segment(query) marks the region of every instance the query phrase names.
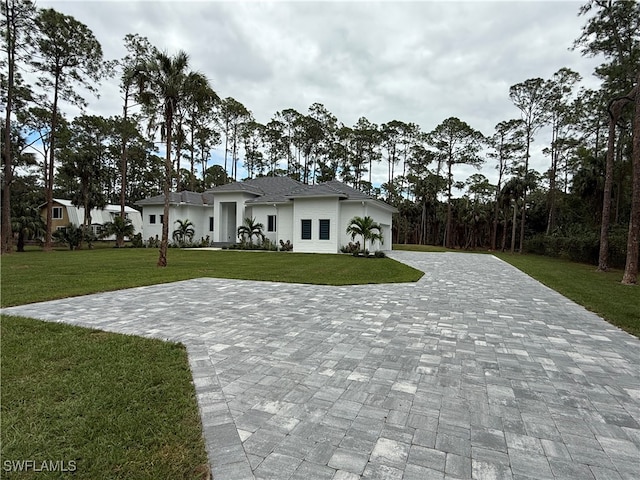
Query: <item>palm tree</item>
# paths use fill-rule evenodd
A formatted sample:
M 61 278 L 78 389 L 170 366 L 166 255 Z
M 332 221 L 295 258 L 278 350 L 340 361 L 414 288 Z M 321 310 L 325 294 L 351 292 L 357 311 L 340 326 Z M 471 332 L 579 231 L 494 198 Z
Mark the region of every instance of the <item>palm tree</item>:
M 69 247 L 70 251 L 71 250 L 77 249 L 80 245 L 84 235 L 84 232 L 82 227 L 69 223 L 66 227 L 55 231 L 52 236 L 54 240 L 59 242 L 66 243 Z
M 264 240 L 265 237 L 263 233 L 264 227 L 263 223 L 256 223 L 255 218 L 246 217 L 244 220 L 244 225 L 240 226 L 237 230 L 237 234 L 240 239 L 244 243 L 248 237 L 250 245 L 254 244 L 252 240 L 255 235 L 259 239 Z
M 132 238 L 135 233 L 135 228 L 132 223 L 131 219 L 125 217 L 115 216 L 112 222 L 109 222 L 104 225 L 102 231 L 102 236 L 105 237 L 115 235 L 116 239 L 116 247 L 121 248 L 124 244 L 124 238 L 127 237 Z
M 178 113 L 182 105 L 191 94 L 188 88 L 209 82 L 202 73 L 188 71 L 188 55 L 183 51 L 179 51 L 173 58 L 165 53 L 157 53 L 141 70 L 138 80 L 140 91 L 140 101 L 150 119 L 150 128 L 157 126 L 155 121 L 160 120 L 160 127 L 161 137 L 165 142 L 164 214 L 159 256 L 157 265 L 164 268 L 167 264 L 167 253 L 169 230 L 169 197 L 172 181 L 172 164 L 171 155 L 174 127 L 174 118 Z
M 18 214 L 11 217 L 12 232 L 18 234 L 17 243 L 17 252 L 24 252 L 25 240 L 41 236 L 46 233 L 46 226 L 37 209 L 33 207 L 24 207 L 18 212 Z
M 363 248 L 364 252 L 367 252 L 367 239 L 372 243 L 377 240 L 382 244 L 383 242 L 382 227 L 374 221 L 372 217 L 368 216 L 362 217 L 356 216 L 351 219 L 346 231 L 346 233 L 351 235 L 351 239 L 354 240 L 356 236 L 361 236 L 363 240 Z
M 191 242 L 195 234 L 195 230 L 192 222 L 187 219 L 183 220 L 178 220 L 174 223 L 178 223 L 178 228 L 174 230 L 172 234 L 173 240 L 181 244 L 186 240 Z

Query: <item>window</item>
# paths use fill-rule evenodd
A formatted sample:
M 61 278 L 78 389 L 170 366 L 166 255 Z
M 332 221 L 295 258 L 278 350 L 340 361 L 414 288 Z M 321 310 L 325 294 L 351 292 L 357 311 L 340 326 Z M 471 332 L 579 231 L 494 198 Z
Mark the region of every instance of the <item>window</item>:
M 155 214 L 151 214 L 150 216 L 149 214 L 149 223 L 151 224 L 155 224 L 156 222 L 156 216 Z
M 329 240 L 330 238 L 330 220 L 328 219 L 323 219 L 319 220 L 319 239 L 322 240 Z
M 214 217 L 209 217 L 209 231 L 213 232 L 214 230 Z
M 163 224 L 164 224 L 164 215 L 161 214 L 160 217 L 160 223 Z
M 62 219 L 63 217 L 63 212 L 62 207 L 53 207 L 52 214 L 52 218 L 55 219 Z
M 269 232 L 275 232 L 276 230 L 276 215 L 268 215 L 267 230 Z
M 302 240 L 311 240 L 312 236 L 312 224 L 311 220 L 301 220 L 301 228 L 302 232 L 301 237 Z

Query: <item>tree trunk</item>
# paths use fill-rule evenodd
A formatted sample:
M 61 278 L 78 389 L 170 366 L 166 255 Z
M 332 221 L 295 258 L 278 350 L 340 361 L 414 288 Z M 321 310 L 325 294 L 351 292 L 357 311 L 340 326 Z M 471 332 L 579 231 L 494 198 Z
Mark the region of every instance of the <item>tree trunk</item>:
M 616 125 L 622 112 L 623 107 L 632 100 L 633 96 L 637 96 L 638 87 L 636 87 L 624 97 L 617 98 L 610 101 L 608 106 L 609 120 L 609 129 L 605 173 L 605 180 L 603 198 L 599 254 L 598 271 L 608 271 L 609 249 L 609 236 L 612 195 L 615 148 Z M 634 129 L 634 149 L 637 137 Z M 618 200 L 620 197 L 621 189 L 619 189 L 618 196 Z M 634 128 L 636 128 L 634 120 Z
M 193 191 L 195 190 L 195 160 L 196 162 L 195 153 L 195 144 L 194 131 L 195 125 L 194 127 L 194 122 L 192 119 L 190 132 L 191 134 L 190 157 L 190 172 L 191 176 L 189 181 L 190 183 L 190 190 Z
M 50 155 L 46 185 L 46 199 L 47 203 L 46 224 L 44 251 L 52 251 L 52 220 L 53 198 L 54 172 L 55 150 L 55 146 L 57 123 L 57 110 L 59 83 L 59 74 L 56 74 L 54 88 L 54 96 L 51 119 L 50 144 Z
M 615 131 L 617 119 L 610 111 L 610 118 L 607 155 L 606 158 L 605 177 L 602 212 L 598 267 L 598 271 L 608 271 L 610 215 L 611 211 L 611 196 L 613 181 L 613 172 L 615 141 Z
M 501 251 L 504 252 L 506 248 L 507 229 L 508 227 L 508 219 L 507 212 L 504 212 L 503 230 L 502 232 Z
M 510 250 L 512 254 L 515 253 L 515 246 L 517 226 L 517 202 L 518 201 L 514 200 L 513 213 L 512 225 L 511 246 L 511 250 Z
M 635 95 L 635 112 L 633 124 L 632 183 L 632 194 L 631 211 L 629 223 L 629 230 L 627 244 L 627 253 L 625 271 L 623 276 L 622 283 L 626 285 L 637 285 L 640 226 L 640 71 L 637 77 L 637 83 Z
M 25 242 L 25 238 L 24 231 L 25 230 L 21 229 L 18 234 L 17 243 L 17 252 L 24 252 Z
M 451 243 L 451 223 L 452 207 L 451 200 L 452 192 L 451 194 L 452 184 L 452 164 L 451 159 L 448 162 L 448 192 L 447 209 L 446 224 L 443 242 L 443 247 L 449 247 Z
M 497 247 L 497 235 L 499 219 L 499 195 L 500 189 L 501 179 L 499 178 L 496 189 L 497 188 L 495 200 L 494 214 L 492 230 L 491 235 L 491 248 L 494 252 Z
M 524 240 L 525 234 L 526 212 L 527 190 L 527 179 L 529 166 L 531 137 L 532 135 L 530 129 L 528 129 L 527 134 L 527 142 L 525 160 L 524 176 L 523 197 L 523 204 L 521 214 L 520 237 L 520 241 L 519 252 L 522 253 L 524 252 Z M 513 241 L 512 242 L 512 253 L 514 248 Z
M 157 264 L 158 267 L 167 267 L 167 261 L 168 240 L 169 220 L 170 193 L 172 181 L 171 143 L 172 139 L 172 118 L 171 113 L 167 113 L 167 133 L 166 146 L 165 169 L 164 196 L 164 204 L 162 228 L 162 235 L 159 252 L 159 256 Z
M 125 210 L 126 202 L 126 191 L 127 169 L 127 158 L 128 154 L 127 143 L 128 139 L 126 129 L 127 127 L 128 111 L 129 85 L 127 83 L 124 94 L 123 117 L 123 127 L 121 153 L 121 182 L 120 205 L 120 217 L 124 220 L 126 216 Z M 117 234 L 116 237 L 116 246 L 119 248 L 124 246 L 124 236 Z
M 556 187 L 557 165 L 557 158 L 553 158 L 552 163 L 550 175 L 549 203 L 549 212 L 548 216 L 546 234 L 548 235 L 552 232 L 555 227 L 555 220 L 556 198 Z M 558 154 L 555 151 L 552 155 L 553 156 Z
M 12 180 L 11 124 L 12 102 L 13 92 L 15 54 L 10 24 L 12 15 L 9 11 L 10 7 L 8 1 L 5 1 L 5 5 L 7 20 L 6 38 L 8 57 L 8 75 L 5 125 L 4 140 L 4 152 L 5 158 L 2 200 L 2 219 L 1 226 L 2 238 L 1 253 L 11 253 L 13 249 L 12 243 L 13 239 L 13 234 L 11 224 L 10 192 Z

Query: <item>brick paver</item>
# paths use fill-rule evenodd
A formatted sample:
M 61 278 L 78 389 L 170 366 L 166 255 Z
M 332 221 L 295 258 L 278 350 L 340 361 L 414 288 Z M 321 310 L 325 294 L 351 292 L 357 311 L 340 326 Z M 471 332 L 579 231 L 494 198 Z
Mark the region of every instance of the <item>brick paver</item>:
M 418 283 L 335 287 L 205 278 L 3 309 L 2 312 L 185 343 L 188 349 L 212 471 L 215 479 L 354 479 L 358 478 L 521 479 L 608 478 L 635 479 L 640 477 L 640 341 L 490 255 L 394 252 L 390 256 L 426 272 Z

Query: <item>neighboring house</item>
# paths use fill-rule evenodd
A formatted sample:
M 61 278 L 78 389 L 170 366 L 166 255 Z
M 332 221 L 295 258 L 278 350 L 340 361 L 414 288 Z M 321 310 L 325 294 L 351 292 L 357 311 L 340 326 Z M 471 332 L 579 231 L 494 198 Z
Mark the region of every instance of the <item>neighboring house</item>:
M 83 225 L 84 219 L 84 207 L 77 207 L 73 205 L 71 201 L 62 199 L 53 199 L 52 220 L 52 231 L 67 227 L 70 223 L 77 226 Z M 115 217 L 120 215 L 121 207 L 118 205 L 107 204 L 103 209 L 92 209 L 90 213 L 91 215 L 91 228 L 96 235 L 99 235 L 102 226 L 107 223 L 112 221 Z M 142 233 L 143 225 L 141 212 L 129 206 L 125 207 L 125 216 L 131 220 L 135 229 L 135 233 Z M 39 206 L 41 216 L 46 223 L 46 203 Z M 114 236 L 106 238 L 114 241 Z
M 245 218 L 253 218 L 264 226 L 263 234 L 274 243 L 290 241 L 293 245 L 293 251 L 315 253 L 336 253 L 351 241 L 351 237 L 345 232 L 353 216 L 370 216 L 382 226 L 383 245 L 378 242 L 368 247 L 371 251 L 382 249 L 390 250 L 392 245 L 392 215 L 397 209 L 336 180 L 315 185 L 306 185 L 288 177 L 263 177 L 218 186 L 201 194 L 193 192 L 170 193 L 169 229 L 170 235 L 177 226 L 174 221 L 189 219 L 194 225 L 195 231 L 194 240 L 209 237 L 215 244 L 229 244 L 237 242 L 237 228 L 243 224 Z M 145 239 L 161 235 L 164 196 L 160 195 L 137 202 L 143 209 Z

